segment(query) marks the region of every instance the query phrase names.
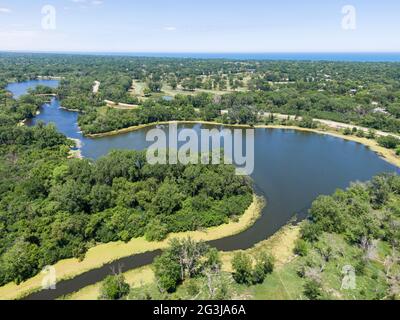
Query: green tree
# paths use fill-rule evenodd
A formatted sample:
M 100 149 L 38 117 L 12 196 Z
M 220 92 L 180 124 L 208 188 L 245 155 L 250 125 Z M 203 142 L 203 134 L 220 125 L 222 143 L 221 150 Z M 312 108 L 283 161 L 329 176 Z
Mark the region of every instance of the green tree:
M 102 283 L 100 291 L 100 295 L 99 299 L 104 300 L 120 300 L 127 296 L 129 294 L 130 288 L 129 284 L 126 283 L 125 280 L 124 276 L 122 274 L 118 275 L 108 276 Z
M 295 254 L 300 256 L 303 257 L 307 256 L 308 252 L 308 246 L 307 242 L 301 239 L 297 240 L 295 245 L 294 252 Z
M 156 259 L 153 265 L 156 279 L 158 287 L 159 287 L 160 291 L 164 292 L 165 291 L 170 293 L 175 291 L 178 285 L 182 281 L 181 274 L 181 267 L 175 255 L 171 252 L 167 251 L 157 258 Z
M 180 191 L 179 186 L 175 182 L 171 181 L 165 181 L 159 188 L 152 202 L 155 213 L 159 215 L 165 215 L 163 214 L 169 215 L 180 209 L 182 206 L 182 202 L 184 198 L 183 194 Z
M 375 207 L 379 208 L 386 203 L 389 199 L 391 191 L 390 185 L 389 185 L 386 177 L 384 176 L 377 176 L 372 179 L 372 180 L 370 184 L 370 188 L 372 196 L 372 202 Z
M 233 277 L 236 282 L 240 284 L 246 284 L 248 285 L 252 283 L 252 270 L 253 272 L 252 265 L 252 261 L 250 257 L 246 254 L 241 252 L 235 254 L 232 261 Z
M 322 296 L 322 292 L 321 285 L 318 281 L 314 280 L 309 280 L 305 283 L 304 288 L 304 294 L 308 299 L 313 300 L 319 300 Z
M 150 81 L 148 84 L 148 89 L 149 87 L 150 91 L 156 93 L 161 91 L 162 87 L 162 83 L 158 81 Z
M 166 225 L 161 223 L 159 219 L 154 219 L 147 225 L 146 230 L 145 236 L 146 240 L 151 241 L 161 241 L 165 239 L 167 237 L 168 233 L 168 229 Z
M 381 137 L 377 139 L 378 142 L 380 146 L 390 149 L 394 149 L 398 146 L 400 145 L 400 139 L 397 138 L 393 136 L 388 136 L 384 137 Z
M 2 268 L 4 268 L 8 281 L 13 281 L 18 284 L 27 279 L 31 277 L 38 271 L 39 257 L 39 249 L 37 245 L 29 243 L 19 238 L 14 244 L 2 257 Z
M 252 283 L 255 284 L 259 284 L 263 283 L 267 275 L 272 273 L 274 269 L 274 258 L 265 252 L 264 251 L 260 253 L 259 253 L 257 257 L 256 258 L 256 262 L 255 266 L 254 266 Z

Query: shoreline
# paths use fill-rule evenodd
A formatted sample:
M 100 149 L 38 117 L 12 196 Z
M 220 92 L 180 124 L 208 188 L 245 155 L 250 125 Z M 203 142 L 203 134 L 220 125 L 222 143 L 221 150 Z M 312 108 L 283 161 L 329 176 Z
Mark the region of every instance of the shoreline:
M 168 244 L 168 239 L 191 236 L 196 240 L 210 241 L 220 239 L 238 234 L 250 227 L 257 219 L 261 214 L 263 206 L 254 206 L 256 197 L 255 196 L 253 203 L 240 219 L 239 223 L 232 223 L 209 229 L 205 232 L 199 231 L 191 232 L 180 234 L 171 234 L 165 241 L 153 243 L 148 242 L 141 238 L 132 239 L 128 244 L 118 243 L 100 244 L 90 249 L 87 254 L 87 258 L 80 262 L 76 259 L 69 259 L 60 261 L 55 265 L 59 277 L 59 281 L 71 279 L 79 275 L 111 262 L 116 261 L 122 258 L 165 248 Z M 303 128 L 296 126 L 272 125 L 257 125 L 253 126 L 245 125 L 228 125 L 216 122 L 202 121 L 170 121 L 143 125 L 127 128 L 109 133 L 101 134 L 101 136 L 108 136 L 138 130 L 157 125 L 166 125 L 171 123 L 182 124 L 197 124 L 218 125 L 226 127 L 237 128 L 273 129 L 292 130 L 327 135 L 347 141 L 350 141 L 362 144 L 377 154 L 384 160 L 399 168 L 400 166 L 400 158 L 396 156 L 394 151 L 382 147 L 374 140 L 341 134 L 339 129 L 333 129 L 328 127 L 315 129 Z M 13 283 L 0 287 L 0 299 L 8 298 L 13 299 L 22 298 L 35 292 L 40 291 L 40 285 L 42 276 L 40 274 L 35 277 L 30 279 L 18 286 Z M 253 211 L 250 220 L 247 216 L 248 211 Z M 253 214 L 258 211 L 258 216 Z
M 325 130 L 322 128 L 313 129 L 296 126 L 272 125 L 256 125 L 252 126 L 248 125 L 232 124 L 226 124 L 209 121 L 198 121 L 194 120 L 192 121 L 169 121 L 145 124 L 112 131 L 104 133 L 94 134 L 84 134 L 85 137 L 96 139 L 106 137 L 132 132 L 151 127 L 159 125 L 180 124 L 198 124 L 219 126 L 223 126 L 228 128 L 255 129 L 270 129 L 291 130 L 326 135 L 341 139 L 348 141 L 359 143 L 367 147 L 372 151 L 377 154 L 380 158 L 393 165 L 400 168 L 400 157 L 396 155 L 395 151 L 379 146 L 376 140 L 372 139 L 362 138 L 355 136 L 342 134 L 339 129 L 332 128 L 327 126 Z
M 193 231 L 170 234 L 165 240 L 158 242 L 149 242 L 142 237 L 132 239 L 129 243 L 117 242 L 113 242 L 105 244 L 99 244 L 88 250 L 84 259 L 81 261 L 75 258 L 61 260 L 54 265 L 57 275 L 58 282 L 72 279 L 84 273 L 126 257 L 167 248 L 171 239 L 180 239 L 190 237 L 194 240 L 199 241 L 212 241 L 236 235 L 251 227 L 259 219 L 266 204 L 265 199 L 254 194 L 252 203 L 246 211 L 240 217 L 238 222 L 233 222 L 215 227 L 209 228 L 204 231 Z M 14 283 L 10 283 L 0 288 L 0 300 L 9 299 L 21 299 L 33 293 L 40 291 L 43 275 L 39 274 L 34 277 L 27 280 L 19 285 Z
M 180 124 L 197 124 L 214 125 L 227 127 L 246 128 L 255 128 L 256 126 L 245 125 L 235 124 L 226 124 L 215 122 L 210 121 L 194 120 L 180 120 L 176 121 L 165 121 L 139 125 L 111 131 L 102 133 L 92 134 L 84 134 L 85 137 L 92 138 L 97 139 L 95 138 L 100 138 L 109 136 L 113 136 L 121 134 L 126 133 L 137 131 L 146 128 L 159 125 Z
M 221 251 L 222 272 L 232 273 L 231 262 L 234 256 L 238 252 L 244 252 L 253 255 L 255 255 L 260 252 L 267 251 L 275 258 L 275 267 L 279 270 L 294 259 L 295 255 L 293 251 L 295 247 L 295 243 L 300 235 L 300 225 L 294 225 L 288 224 L 282 228 L 270 237 L 255 245 L 251 248 L 247 250 L 228 252 Z M 154 283 L 155 279 L 154 273 L 152 269 L 152 265 L 148 265 L 140 268 L 133 269 L 123 273 L 126 282 L 131 286 L 135 288 Z M 83 288 L 73 293 L 63 297 L 61 297 L 57 300 L 67 300 L 88 301 L 97 300 L 99 295 L 102 282 L 101 281 L 97 283 Z

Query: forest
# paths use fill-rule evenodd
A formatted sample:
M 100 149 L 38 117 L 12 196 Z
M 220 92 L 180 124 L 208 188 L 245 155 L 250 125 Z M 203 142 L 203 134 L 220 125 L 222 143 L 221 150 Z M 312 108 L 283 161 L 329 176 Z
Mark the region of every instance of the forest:
M 150 241 L 162 240 L 171 232 L 195 230 L 223 224 L 243 214 L 253 200 L 252 184 L 248 178 L 236 176 L 234 166 L 223 165 L 149 166 L 144 152 L 128 152 L 116 151 L 95 162 L 87 159 L 68 159 L 68 152 L 75 143 L 59 133 L 53 125 L 22 126 L 20 122 L 35 115 L 45 99 L 38 94 L 48 89 L 39 87 L 15 101 L 5 89 L 0 91 L 0 279 L 0 286 L 12 281 L 19 283 L 37 274 L 44 266 L 53 264 L 59 260 L 72 257 L 83 258 L 87 250 L 96 244 L 114 241 L 129 241 L 133 238 L 144 237 Z
M 12 281 L 19 283 L 37 274 L 45 266 L 70 257 L 83 259 L 88 249 L 100 243 L 143 237 L 150 241 L 164 240 L 169 233 L 201 229 L 226 223 L 242 214 L 253 201 L 252 183 L 246 178 L 235 176 L 235 167 L 222 165 L 214 166 L 149 166 L 143 153 L 115 151 L 95 162 L 87 159 L 68 159 L 68 152 L 75 143 L 62 135 L 51 125 L 24 126 L 22 122 L 34 116 L 47 98 L 41 94 L 56 94 L 64 108 L 80 111 L 79 124 L 85 134 L 101 133 L 136 125 L 172 120 L 203 120 L 234 124 L 274 123 L 275 119 L 261 117 L 265 111 L 300 116 L 299 126 L 314 127 L 313 118 L 329 119 L 400 134 L 400 63 L 299 62 L 291 61 L 250 61 L 91 56 L 47 54 L 22 54 L 0 53 L 0 234 L 0 286 Z M 310 219 L 302 227 L 302 236 L 295 248 L 296 260 L 284 270 L 294 279 L 299 297 L 312 299 L 335 298 L 338 275 L 333 270 L 334 263 L 352 262 L 365 285 L 357 293 L 357 297 L 379 299 L 396 297 L 398 285 L 399 203 L 399 177 L 380 175 L 367 184 L 355 184 L 347 190 L 316 199 L 310 211 Z M 268 292 L 269 280 L 277 276 L 273 258 L 267 251 L 255 255 L 239 254 L 232 260 L 231 275 L 221 271 L 223 262 L 211 247 L 189 241 L 175 243 L 154 263 L 157 284 L 141 292 L 127 287 L 121 276 L 108 278 L 101 297 L 106 298 L 201 297 L 208 299 L 232 298 L 264 286 Z M 15 100 L 5 88 L 8 83 L 41 77 L 55 77 L 61 79 L 58 89 L 39 87 Z M 189 250 L 198 254 L 192 265 L 182 265 L 178 255 Z M 393 137 L 380 137 L 377 142 L 387 148 L 399 148 L 400 142 Z M 134 105 L 132 109 L 126 110 L 108 106 L 105 100 Z M 144 84 L 143 95 L 135 93 L 134 83 Z M 164 90 L 176 92 L 171 99 L 165 99 Z M 95 81 L 101 82 L 98 93 L 93 91 Z M 366 134 L 348 129 L 345 134 Z M 208 290 L 198 291 L 204 285 Z
M 377 63 L 306 61 L 261 61 L 247 60 L 155 58 L 115 56 L 97 56 L 44 54 L 12 54 L 0 53 L 0 85 L 4 86 L 7 82 L 34 79 L 38 77 L 58 77 L 62 81 L 56 92 L 65 108 L 82 111 L 79 123 L 85 134 L 100 133 L 146 123 L 169 120 L 211 120 L 229 124 L 249 124 L 264 123 L 263 112 L 270 112 L 332 120 L 360 125 L 373 129 L 396 133 L 400 133 L 400 63 Z M 139 107 L 132 110 L 122 110 L 106 106 L 105 100 L 117 103 L 125 103 Z M 98 93 L 92 92 L 95 80 L 101 83 Z M 141 94 L 135 92 L 140 83 L 145 88 Z M 173 99 L 163 99 L 171 93 Z
M 229 263 L 225 253 L 219 252 L 205 244 L 196 242 L 190 239 L 171 241 L 170 246 L 153 264 L 154 281 L 142 286 L 130 286 L 122 274 L 108 277 L 101 285 L 99 299 L 113 300 L 118 299 L 147 300 L 155 299 L 170 300 L 203 300 L 250 299 L 267 300 L 271 299 L 296 300 L 398 300 L 400 296 L 400 270 L 399 260 L 400 238 L 400 178 L 395 175 L 382 175 L 374 177 L 369 183 L 355 183 L 346 190 L 339 190 L 331 196 L 321 196 L 314 201 L 309 212 L 309 218 L 300 225 L 300 236 L 296 241 L 290 260 L 283 265 L 277 266 L 274 256 L 267 247 L 262 245 L 250 250 L 234 252 Z M 350 277 L 348 282 L 344 282 L 345 276 Z
M 0 267 L 0 277 L 2 285 L 13 280 L 18 283 L 34 275 L 46 265 L 51 265 L 62 259 L 73 257 L 83 258 L 87 249 L 99 243 L 105 243 L 113 241 L 126 241 L 143 236 L 150 241 L 161 241 L 170 233 L 196 230 L 223 224 L 244 213 L 252 201 L 252 190 L 250 182 L 246 178 L 235 176 L 234 166 L 151 166 L 146 164 L 145 154 L 138 152 L 114 152 L 94 163 L 88 160 L 73 159 L 67 160 L 61 156 L 60 144 L 64 141 L 62 137 L 51 141 L 52 134 L 58 136 L 51 127 L 34 127 L 32 137 L 26 138 L 22 143 L 29 143 L 29 151 L 3 150 L 2 166 L 4 171 L 1 188 L 0 215 L 1 226 Z M 42 158 L 44 152 L 46 157 Z

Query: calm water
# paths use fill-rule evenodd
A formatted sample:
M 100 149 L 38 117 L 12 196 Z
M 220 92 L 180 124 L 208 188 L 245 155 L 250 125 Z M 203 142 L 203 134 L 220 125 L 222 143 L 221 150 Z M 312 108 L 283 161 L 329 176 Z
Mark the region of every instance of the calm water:
M 250 247 L 256 243 L 270 236 L 283 226 L 295 215 L 304 216 L 312 201 L 319 195 L 332 193 L 338 188 L 345 188 L 353 181 L 366 181 L 375 175 L 384 172 L 400 171 L 383 160 L 363 145 L 328 136 L 289 130 L 265 129 L 256 129 L 255 134 L 255 170 L 252 176 L 258 192 L 264 195 L 268 200 L 268 205 L 264 210 L 262 218 L 249 230 L 237 236 L 217 241 L 213 244 L 224 250 L 242 249 Z M 48 123 L 55 123 L 58 129 L 68 137 L 80 139 L 82 143 L 82 155 L 88 158 L 97 159 L 115 149 L 134 150 L 144 150 L 151 144 L 146 141 L 146 134 L 150 128 L 114 136 L 94 139 L 83 137 L 77 123 L 78 114 L 61 109 L 57 100 L 53 99 L 51 103 L 43 106 L 40 115 L 30 121 L 28 125 L 35 125 L 39 120 Z M 179 129 L 192 128 L 199 132 L 205 125 L 180 125 Z M 20 84 L 21 88 L 14 84 L 11 88 L 16 88 L 16 92 L 20 93 L 28 84 Z M 169 127 L 164 127 L 167 134 Z
M 261 218 L 248 230 L 238 235 L 215 241 L 210 243 L 221 250 L 228 251 L 248 248 L 272 235 L 296 215 L 300 218 L 304 218 L 311 203 L 319 195 L 332 193 L 338 188 L 345 188 L 355 181 L 367 181 L 375 175 L 384 172 L 395 172 L 400 173 L 399 169 L 387 163 L 363 145 L 328 136 L 289 130 L 265 129 L 256 129 L 255 134 L 255 170 L 252 176 L 258 193 L 263 195 L 267 198 L 268 204 L 264 210 Z M 33 125 L 40 121 L 47 123 L 53 122 L 62 133 L 69 137 L 82 140 L 82 156 L 95 159 L 105 155 L 114 149 L 142 150 L 150 146 L 146 139 L 146 134 L 151 128 L 141 130 L 116 136 L 93 139 L 83 137 L 77 125 L 77 113 L 63 110 L 55 98 L 50 104 L 43 106 L 41 114 L 34 119 L 30 121 L 29 125 Z M 73 292 L 85 286 L 98 282 L 108 275 L 110 271 L 109 266 L 90 271 L 77 278 L 61 282 L 56 291 L 44 291 L 30 297 L 50 299 Z M 123 271 L 148 264 L 160 252 L 151 252 L 145 254 L 133 256 L 114 262 L 124 264 Z M 198 125 L 181 125 L 179 129 L 191 127 L 198 131 L 206 126 Z M 8 86 L 18 92 L 23 90 L 16 85 Z M 27 87 L 26 83 L 20 86 Z
M 47 86 L 52 88 L 56 88 L 59 84 L 59 80 L 33 80 L 29 81 L 9 84 L 5 89 L 11 92 L 12 92 L 14 97 L 18 98 L 22 95 L 26 94 L 29 89 L 33 89 L 39 85 Z

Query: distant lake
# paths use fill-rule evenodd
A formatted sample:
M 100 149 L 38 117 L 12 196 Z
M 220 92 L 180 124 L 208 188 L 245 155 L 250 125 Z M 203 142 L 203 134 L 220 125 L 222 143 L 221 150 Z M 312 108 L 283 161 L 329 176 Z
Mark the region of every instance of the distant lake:
M 30 80 L 32 81 L 28 81 L 22 82 L 9 84 L 6 88 L 6 90 L 10 91 L 16 99 L 23 95 L 27 93 L 29 89 L 34 89 L 38 86 L 41 85 L 49 87 L 54 88 L 58 87 L 60 81 L 56 80 Z

